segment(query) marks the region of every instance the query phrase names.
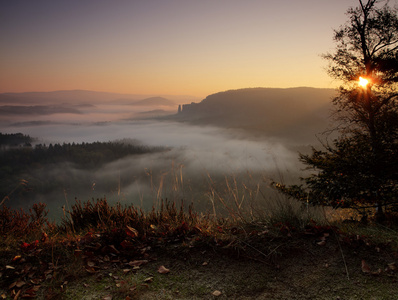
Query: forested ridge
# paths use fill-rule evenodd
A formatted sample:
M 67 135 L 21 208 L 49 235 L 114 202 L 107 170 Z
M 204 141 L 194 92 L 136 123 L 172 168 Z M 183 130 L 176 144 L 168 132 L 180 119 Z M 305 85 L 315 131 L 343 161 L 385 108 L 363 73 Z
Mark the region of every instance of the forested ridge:
M 34 140 L 34 139 L 27 135 L 25 135 L 21 133 L 10 134 L 6 134 L 0 133 L 0 148 L 3 149 L 9 147 L 16 147 L 22 145 L 27 146 L 31 146 L 31 144 Z
M 77 164 L 77 167 L 86 168 L 93 168 L 101 166 L 105 163 L 131 155 L 135 155 L 163 151 L 167 149 L 163 147 L 151 147 L 138 144 L 134 144 L 122 141 L 116 141 L 112 142 L 74 143 L 52 144 L 38 144 L 34 146 L 26 146 L 6 149 L 0 152 L 0 162 L 3 167 L 8 166 L 14 168 L 24 168 L 28 166 L 42 164 L 65 162 L 65 161 Z
M 0 156 L 0 192 L 1 197 L 6 196 L 21 180 L 25 180 L 29 181 L 29 186 L 34 186 L 36 191 L 41 190 L 47 190 L 59 185 L 58 178 L 52 178 L 51 183 L 44 183 L 43 179 L 37 178 L 35 171 L 40 169 L 44 170 L 55 169 L 60 169 L 60 166 L 67 164 L 72 164 L 75 169 L 96 171 L 103 165 L 128 156 L 145 154 L 166 151 L 167 148 L 158 146 L 153 147 L 142 145 L 137 142 L 129 140 L 102 142 L 85 143 L 41 144 L 33 146 L 29 143 L 33 141 L 31 137 L 20 134 L 0 134 L 1 147 Z

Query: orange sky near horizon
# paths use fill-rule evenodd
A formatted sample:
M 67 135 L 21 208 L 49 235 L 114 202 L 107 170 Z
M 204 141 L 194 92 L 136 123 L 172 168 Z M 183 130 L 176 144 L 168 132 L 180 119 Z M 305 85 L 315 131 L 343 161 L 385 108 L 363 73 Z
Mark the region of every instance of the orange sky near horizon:
M 252 87 L 294 87 L 303 86 L 333 88 L 337 85 L 326 73 L 327 62 L 319 56 L 323 53 L 334 50 L 333 31 L 348 20 L 345 13 L 349 7 L 358 5 L 358 0 L 306 0 L 300 1 L 278 0 L 263 1 L 211 0 L 192 1 L 186 0 L 154 1 L 100 0 L 64 1 L 57 0 L 15 1 L 0 1 L 0 93 L 13 92 L 67 90 L 79 89 L 109 92 L 155 95 L 189 95 L 203 98 L 210 94 L 225 90 Z

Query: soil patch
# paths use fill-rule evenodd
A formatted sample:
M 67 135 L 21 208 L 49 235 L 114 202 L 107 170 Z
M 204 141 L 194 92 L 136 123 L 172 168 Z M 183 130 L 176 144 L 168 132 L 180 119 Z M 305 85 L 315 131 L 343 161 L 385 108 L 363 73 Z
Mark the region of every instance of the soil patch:
M 289 232 L 278 235 L 271 235 L 267 233 L 258 233 L 240 240 L 238 236 L 231 238 L 228 244 L 224 243 L 194 245 L 181 241 L 143 248 L 128 255 L 110 247 L 104 253 L 102 245 L 96 245 L 103 250 L 96 253 L 93 248 L 93 256 L 72 255 L 68 262 L 54 262 L 54 257 L 59 257 L 60 253 L 56 251 L 48 254 L 23 255 L 20 259 L 10 252 L 3 250 L 2 257 L 0 296 L 4 299 L 21 299 L 31 296 L 38 299 L 216 299 L 396 299 L 398 292 L 397 252 L 386 244 L 375 244 L 359 236 L 336 235 L 332 230 L 317 232 L 309 230 L 305 232 Z M 35 286 L 37 291 L 31 292 Z

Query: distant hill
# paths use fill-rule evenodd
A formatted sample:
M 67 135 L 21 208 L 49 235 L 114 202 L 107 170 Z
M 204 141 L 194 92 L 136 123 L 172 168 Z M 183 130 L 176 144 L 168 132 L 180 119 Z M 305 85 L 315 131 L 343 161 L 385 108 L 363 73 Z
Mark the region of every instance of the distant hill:
M 190 96 L 175 95 L 171 96 L 164 95 L 155 97 L 151 97 L 154 95 L 126 94 L 81 90 L 65 90 L 63 91 L 39 92 L 9 93 L 0 93 L 0 104 L 7 105 L 19 104 L 32 105 L 37 104 L 42 105 L 65 104 L 88 104 L 86 103 L 97 104 L 109 103 L 118 104 L 129 104 L 137 102 L 142 102 L 155 103 L 158 101 L 164 105 L 176 105 L 173 101 L 188 103 L 194 99 L 195 102 L 197 98 Z M 155 104 L 148 104 L 151 105 L 157 105 Z M 149 105 L 147 104 L 141 104 L 144 105 Z
M 77 114 L 82 114 L 79 110 L 72 107 L 68 107 L 56 105 L 50 106 L 37 105 L 31 106 L 15 106 L 8 105 L 4 106 L 0 106 L 0 115 L 41 115 L 58 114 L 62 113 Z
M 331 99 L 337 92 L 333 89 L 303 88 L 282 89 L 274 88 L 252 88 L 226 91 L 210 95 L 199 103 L 183 105 L 181 112 L 173 116 L 174 120 L 200 125 L 211 125 L 229 128 L 239 128 L 253 133 L 290 139 L 305 142 L 314 140 L 316 134 L 322 132 L 329 127 L 329 119 L 331 107 Z
M 161 97 L 151 97 L 142 100 L 131 103 L 130 105 L 143 106 L 175 106 L 178 105 L 174 102 L 168 99 Z
M 113 100 L 122 98 L 133 98 L 137 97 L 142 98 L 142 96 L 140 95 L 120 94 L 116 93 L 101 92 L 82 90 L 67 90 L 63 91 L 41 92 L 10 93 L 6 93 L 0 94 L 0 103 L 15 104 L 53 104 L 57 103 L 59 104 L 63 103 L 72 104 L 97 103 L 101 103 L 113 101 Z

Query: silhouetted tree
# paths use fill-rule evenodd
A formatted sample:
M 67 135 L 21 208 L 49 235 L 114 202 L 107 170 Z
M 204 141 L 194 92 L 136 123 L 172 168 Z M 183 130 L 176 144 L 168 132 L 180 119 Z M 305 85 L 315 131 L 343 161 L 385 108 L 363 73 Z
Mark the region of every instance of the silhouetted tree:
M 338 95 L 333 101 L 336 109 L 334 116 L 338 122 L 339 137 L 330 142 L 325 142 L 323 151 L 314 149 L 310 155 L 300 154 L 300 160 L 317 172 L 305 179 L 305 186 L 291 186 L 275 185 L 282 191 L 297 198 L 315 203 L 345 207 L 376 206 L 380 216 L 385 206 L 396 202 L 398 187 L 398 108 L 397 104 L 398 92 L 398 21 L 397 10 L 386 5 L 380 5 L 382 1 L 375 0 L 359 1 L 359 7 L 351 8 L 346 12 L 350 20 L 334 32 L 334 40 L 337 46 L 335 52 L 325 54 L 324 58 L 329 62 L 328 74 L 341 82 Z

